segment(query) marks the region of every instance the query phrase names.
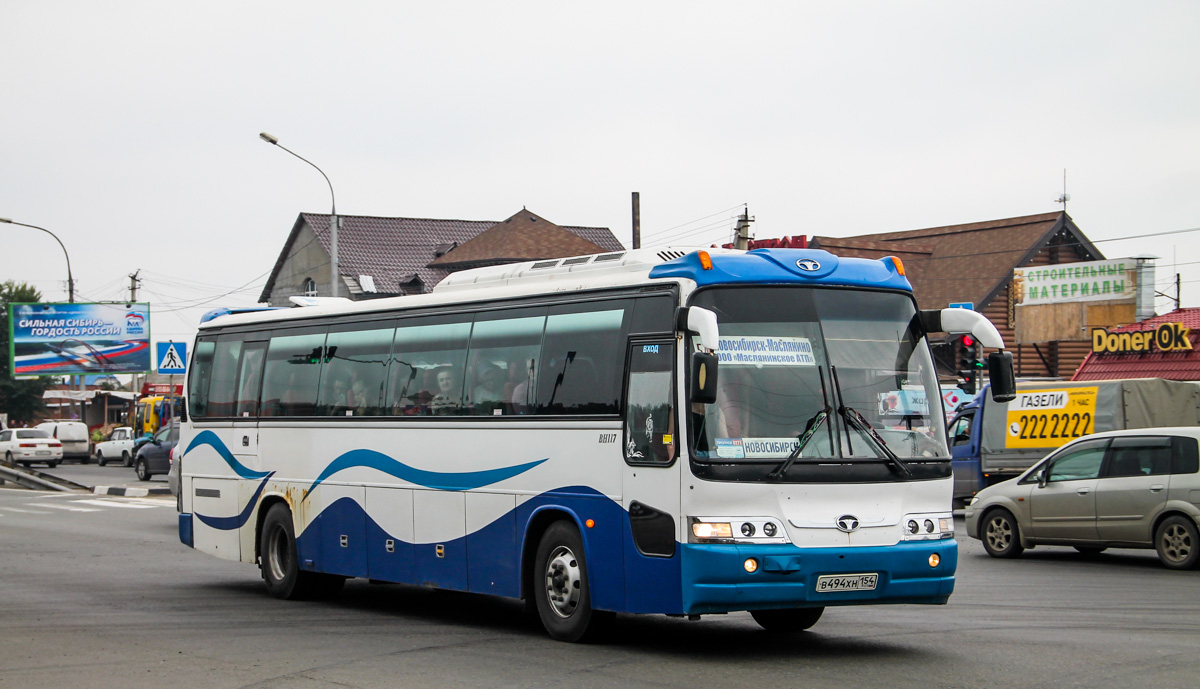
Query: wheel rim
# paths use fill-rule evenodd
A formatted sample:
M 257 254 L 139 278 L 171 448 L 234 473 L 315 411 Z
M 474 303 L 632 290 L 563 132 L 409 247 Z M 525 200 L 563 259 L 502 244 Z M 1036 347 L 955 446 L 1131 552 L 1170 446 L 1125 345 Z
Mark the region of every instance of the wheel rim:
M 1170 524 L 1163 531 L 1161 538 L 1161 549 L 1164 557 L 1173 563 L 1180 563 L 1186 561 L 1191 555 L 1193 546 L 1191 535 L 1183 525 L 1177 524 Z
M 582 574 L 578 560 L 570 548 L 560 544 L 553 551 L 548 559 L 545 573 L 547 594 L 551 609 L 559 618 L 569 618 L 577 609 L 581 598 Z
M 1002 516 L 995 516 L 989 520 L 985 535 L 987 542 L 993 550 L 1000 551 L 1006 550 L 1013 543 L 1013 533 L 1011 524 L 1008 519 Z
M 274 528 L 270 534 L 267 546 L 267 567 L 269 575 L 273 581 L 281 581 L 285 578 L 289 555 L 286 530 L 280 528 Z

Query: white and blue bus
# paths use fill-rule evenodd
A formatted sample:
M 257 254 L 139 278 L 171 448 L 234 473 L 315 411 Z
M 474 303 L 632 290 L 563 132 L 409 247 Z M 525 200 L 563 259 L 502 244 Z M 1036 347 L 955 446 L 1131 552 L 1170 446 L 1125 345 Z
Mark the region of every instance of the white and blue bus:
M 988 347 L 1004 347 L 996 328 L 974 311 L 919 311 L 899 259 L 842 259 L 820 250 L 640 250 L 483 268 L 451 274 L 429 294 L 363 301 L 309 299 L 310 306 L 220 315 L 202 324 L 193 348 L 181 440 L 181 541 L 222 558 L 259 564 L 269 594 L 286 599 L 329 596 L 355 577 L 523 599 L 535 607 L 551 637 L 574 642 L 605 626 L 619 612 L 690 616 L 747 610 L 767 630 L 809 629 L 828 606 L 891 603 L 942 604 L 953 591 L 956 556 L 951 499 L 953 481 L 938 383 L 926 337 L 929 332 L 973 332 Z M 993 353 L 993 390 L 1005 394 L 1012 356 Z

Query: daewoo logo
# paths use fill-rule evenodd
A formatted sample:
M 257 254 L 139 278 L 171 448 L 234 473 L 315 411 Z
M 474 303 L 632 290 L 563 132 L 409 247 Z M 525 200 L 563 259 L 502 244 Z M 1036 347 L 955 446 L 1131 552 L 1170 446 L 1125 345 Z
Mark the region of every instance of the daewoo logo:
M 836 525 L 839 530 L 843 532 L 850 533 L 859 529 L 860 523 L 859 519 L 855 516 L 851 515 L 843 515 L 836 520 Z
M 821 268 L 821 264 L 815 260 L 806 258 L 795 261 L 798 268 L 807 272 L 813 272 L 817 271 Z

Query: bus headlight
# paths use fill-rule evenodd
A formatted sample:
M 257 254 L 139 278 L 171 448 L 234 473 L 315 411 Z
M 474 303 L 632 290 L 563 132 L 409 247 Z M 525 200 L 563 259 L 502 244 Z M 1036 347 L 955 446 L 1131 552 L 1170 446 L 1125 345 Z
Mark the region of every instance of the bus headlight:
M 689 517 L 690 531 L 688 537 L 689 543 L 754 543 L 761 544 L 790 542 L 786 532 L 778 520 L 771 517 L 760 517 L 704 516 L 700 517 Z
M 901 523 L 903 540 L 932 540 L 949 539 L 954 537 L 954 522 L 952 514 L 921 514 L 905 515 Z
M 697 521 L 692 523 L 692 533 L 695 538 L 703 540 L 723 539 L 727 540 L 732 538 L 732 528 L 730 523 L 726 522 L 705 522 Z

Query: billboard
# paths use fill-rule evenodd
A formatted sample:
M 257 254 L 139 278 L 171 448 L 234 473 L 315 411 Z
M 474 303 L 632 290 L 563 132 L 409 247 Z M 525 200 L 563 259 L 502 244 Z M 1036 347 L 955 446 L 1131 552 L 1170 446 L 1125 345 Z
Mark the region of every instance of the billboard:
M 106 373 L 142 373 L 151 371 L 149 303 L 15 303 L 9 305 L 9 344 L 12 375 L 64 375 Z
M 1020 267 L 1014 269 L 1012 282 L 1016 292 L 1015 302 L 1019 304 L 1030 305 L 1088 301 L 1133 301 L 1136 296 L 1136 260 L 1127 258 L 1100 261 Z

